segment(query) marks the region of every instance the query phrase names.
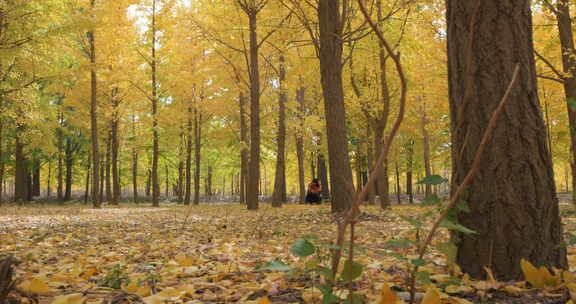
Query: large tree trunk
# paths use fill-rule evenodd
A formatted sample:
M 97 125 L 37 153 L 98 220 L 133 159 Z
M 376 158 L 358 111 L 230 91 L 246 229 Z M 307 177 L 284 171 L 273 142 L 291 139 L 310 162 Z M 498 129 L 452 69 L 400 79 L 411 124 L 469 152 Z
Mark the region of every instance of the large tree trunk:
M 538 99 L 532 37 L 531 0 L 485 0 L 479 1 L 447 0 L 449 79 L 453 163 L 452 190 L 461 184 L 465 176 L 471 168 L 473 159 L 492 114 L 505 92 L 516 65 L 520 64 L 520 74 L 508 99 L 503 116 L 498 122 L 487 145 L 477 174 L 463 197 L 470 205 L 471 213 L 460 213 L 458 217 L 461 224 L 477 232 L 473 234 L 454 233 L 458 248 L 457 261 L 464 273 L 468 273 L 473 278 L 485 278 L 485 267 L 491 268 L 498 281 L 520 280 L 523 276 L 520 267 L 520 259 L 526 259 L 537 266 L 543 265 L 560 268 L 567 268 L 566 250 L 558 245 L 562 243 L 563 231 L 559 210 L 551 158 L 546 145 L 546 136 Z M 476 16 L 473 26 L 474 36 L 469 32 L 471 20 Z
M 152 206 L 157 207 L 159 206 L 160 187 L 158 177 L 159 146 L 158 121 L 157 115 L 158 107 L 157 82 L 156 40 L 157 31 L 156 24 L 157 1 L 154 0 L 152 2 L 152 25 L 151 29 L 152 37 L 151 51 L 152 55 L 151 59 L 152 85 L 152 113 L 153 127 L 152 125 L 153 133 L 153 150 L 151 179 L 152 189 Z
M 301 87 L 297 89 L 296 95 L 296 99 L 298 103 L 298 111 L 299 129 L 296 135 L 296 150 L 298 165 L 298 172 L 299 194 L 299 203 L 305 203 L 306 194 L 305 171 L 304 165 L 305 161 L 304 140 L 304 126 L 305 104 L 305 89 Z
M 242 91 L 239 95 L 240 119 L 240 134 L 242 143 L 240 148 L 241 150 L 241 167 L 240 198 L 240 202 L 245 205 L 246 201 L 246 192 L 248 181 L 248 175 L 249 153 L 248 149 L 249 145 L 248 134 L 248 128 L 246 120 L 246 100 L 245 96 Z
M 250 47 L 249 52 L 250 64 L 249 68 L 250 90 L 250 155 L 246 196 L 247 210 L 257 210 L 259 207 L 258 195 L 259 193 L 260 169 L 260 85 L 258 44 L 257 35 L 257 8 L 253 8 L 247 12 L 249 18 L 250 40 Z
M 329 160 L 332 212 L 340 212 L 349 208 L 353 199 L 354 191 L 353 180 L 348 151 L 348 143 L 346 125 L 346 117 L 342 79 L 342 51 L 343 45 L 341 17 L 339 0 L 319 0 L 318 9 L 320 42 L 319 53 L 321 72 L 321 80 L 323 91 L 325 110 Z
M 395 163 L 395 168 L 396 186 L 396 191 L 397 203 L 400 204 L 401 204 L 401 191 L 400 176 L 399 165 L 397 160 Z
M 285 58 L 282 54 L 279 59 L 280 60 L 279 71 L 279 102 L 277 145 L 277 155 L 274 188 L 272 200 L 272 207 L 281 207 L 283 203 L 287 201 L 286 186 L 286 149 L 285 145 L 286 139 L 286 108 L 287 96 L 285 90 L 284 84 L 286 77 L 285 62 Z
M 22 203 L 22 202 L 27 200 L 29 195 L 28 192 L 28 173 L 27 162 L 26 157 L 24 153 L 24 146 L 21 141 L 20 136 L 20 132 L 21 127 L 17 127 L 15 141 L 15 150 L 14 183 L 14 201 Z
M 406 162 L 407 166 L 406 173 L 406 192 L 408 196 L 409 201 L 410 205 L 414 203 L 413 182 L 413 166 L 414 144 L 414 140 L 410 139 L 409 140 L 406 152 L 407 156 L 407 160 Z
M 374 155 L 373 146 L 371 143 L 372 131 L 371 127 L 367 124 L 366 133 L 366 145 L 367 149 L 366 153 L 367 157 L 367 166 L 369 174 L 371 174 L 374 165 L 373 156 Z M 376 192 L 374 188 L 374 187 L 368 192 L 367 197 L 368 203 L 371 205 L 375 205 L 376 198 Z M 367 119 L 368 121 L 368 116 Z
M 195 110 L 195 124 L 194 122 L 195 130 L 195 163 L 194 186 L 194 204 L 198 206 L 200 199 L 200 180 L 201 158 L 201 143 L 202 145 L 201 121 L 202 117 L 201 112 L 196 105 Z
M 91 137 L 92 159 L 93 172 L 92 181 L 92 203 L 94 208 L 100 208 L 101 204 L 101 199 L 99 194 L 100 180 L 100 176 L 99 172 L 100 168 L 99 137 L 98 130 L 97 107 L 97 84 L 96 61 L 95 36 L 94 29 L 88 33 L 90 49 L 91 75 L 91 100 L 90 105 Z M 90 0 L 92 13 L 94 13 L 96 0 Z

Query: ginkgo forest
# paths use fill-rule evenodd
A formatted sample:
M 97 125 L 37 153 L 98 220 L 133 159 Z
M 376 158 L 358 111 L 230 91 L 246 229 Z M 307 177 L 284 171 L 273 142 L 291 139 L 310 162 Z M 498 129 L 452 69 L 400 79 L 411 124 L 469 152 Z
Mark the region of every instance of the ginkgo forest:
M 0 304 L 322 303 L 327 304 L 467 304 L 471 303 L 576 304 L 576 96 L 575 1 L 561 0 L 0 0 Z

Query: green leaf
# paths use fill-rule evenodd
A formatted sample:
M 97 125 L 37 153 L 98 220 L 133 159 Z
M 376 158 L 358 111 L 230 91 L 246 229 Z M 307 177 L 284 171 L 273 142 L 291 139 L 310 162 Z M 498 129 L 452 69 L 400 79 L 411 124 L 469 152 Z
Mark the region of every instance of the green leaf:
M 399 217 L 413 226 L 413 227 L 417 228 L 421 228 L 423 225 L 424 224 L 420 221 L 414 218 L 405 216 L 401 216 Z
M 570 108 L 574 109 L 575 111 L 576 109 L 576 97 L 568 97 L 566 100 Z
M 314 271 L 328 279 L 332 281 L 334 280 L 334 274 L 331 269 L 321 266 L 319 266 L 315 268 Z
M 407 238 L 401 238 L 403 239 L 394 240 L 394 239 L 386 241 L 384 244 L 389 247 L 396 248 L 404 248 L 408 246 L 409 245 L 417 243 L 415 242 L 417 241 Z
M 296 256 L 299 257 L 306 257 L 311 255 L 315 253 L 316 247 L 309 241 L 304 239 L 300 239 L 295 242 L 291 248 L 291 253 Z
M 413 259 L 410 261 L 412 265 L 419 267 L 423 266 L 427 263 L 422 259 Z
M 273 260 L 258 268 L 257 270 L 260 271 L 264 271 L 269 270 L 267 271 L 282 272 L 287 272 L 292 270 L 293 268 L 290 266 L 281 261 L 277 260 Z
M 428 206 L 432 205 L 436 205 L 442 202 L 442 199 L 435 194 L 433 194 L 431 195 L 426 197 L 423 202 L 422 205 Z
M 342 279 L 347 282 L 352 281 L 357 278 L 361 276 L 363 271 L 363 266 L 359 263 L 353 261 L 347 260 L 344 265 L 344 267 L 342 273 Z
M 365 299 L 363 295 L 357 294 L 351 293 L 353 294 L 349 294 L 347 298 L 343 303 L 344 304 L 361 304 L 365 303 Z
M 444 178 L 439 175 L 432 175 L 425 177 L 422 181 L 418 182 L 418 184 L 433 185 L 439 185 L 443 183 L 448 182 L 448 179 Z
M 469 234 L 476 234 L 477 232 L 466 227 L 460 224 L 454 222 L 448 219 L 446 219 L 441 223 L 441 227 L 447 228 L 447 229 L 464 233 Z
M 321 291 L 323 295 L 323 299 L 322 303 L 325 304 L 336 304 L 340 302 L 340 298 L 337 296 L 333 294 L 333 291 L 330 285 L 321 285 L 323 286 L 319 286 L 319 290 Z
M 428 285 L 432 283 L 431 278 L 431 274 L 427 271 L 418 271 L 415 276 L 417 280 L 421 282 L 424 285 Z
M 453 242 L 450 241 L 439 244 L 437 247 L 438 251 L 442 253 L 446 256 L 447 264 L 450 265 L 454 264 L 456 262 L 457 248 L 457 247 Z

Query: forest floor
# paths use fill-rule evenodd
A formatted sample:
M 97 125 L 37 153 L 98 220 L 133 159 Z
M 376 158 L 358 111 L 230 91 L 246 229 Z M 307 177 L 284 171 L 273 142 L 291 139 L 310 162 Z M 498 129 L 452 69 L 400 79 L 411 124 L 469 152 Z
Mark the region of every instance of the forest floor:
M 171 205 L 159 208 L 130 205 L 124 205 L 96 210 L 81 206 L 37 206 L 25 207 L 9 206 L 0 208 L 0 256 L 13 256 L 19 261 L 14 276 L 18 290 L 10 296 L 23 302 L 58 303 L 132 303 L 136 302 L 157 303 L 322 303 L 318 278 L 304 271 L 277 272 L 258 270 L 263 265 L 277 259 L 295 268 L 306 269 L 312 263 L 327 263 L 318 257 L 299 258 L 292 255 L 290 248 L 301 236 L 310 240 L 327 255 L 327 246 L 335 235 L 334 219 L 327 206 L 288 205 L 276 210 L 264 204 L 258 212 L 250 212 L 235 204 L 215 204 L 187 207 Z M 393 254 L 411 258 L 415 255 L 412 248 L 396 248 L 390 240 L 415 237 L 410 224 L 400 218 L 426 213 L 430 207 L 412 206 L 394 206 L 391 210 L 383 211 L 375 207 L 364 208 L 361 222 L 356 229 L 357 241 L 356 260 L 365 265 L 361 277 L 336 293 L 345 294 L 350 287 L 366 297 L 368 303 L 388 304 L 386 286 L 390 286 L 407 302 L 407 264 Z M 548 284 L 545 288 L 533 289 L 525 282 L 472 281 L 461 275 L 450 276 L 446 255 L 431 249 L 421 270 L 428 271 L 442 301 L 433 303 L 565 303 L 570 299 L 568 285 L 575 282 Z M 573 232 L 576 227 L 576 213 L 568 206 L 563 206 L 565 229 Z M 576 265 L 576 250 L 569 248 L 570 265 Z M 447 231 L 441 231 L 437 243 L 447 240 Z M 418 291 L 420 298 L 428 289 L 419 283 Z

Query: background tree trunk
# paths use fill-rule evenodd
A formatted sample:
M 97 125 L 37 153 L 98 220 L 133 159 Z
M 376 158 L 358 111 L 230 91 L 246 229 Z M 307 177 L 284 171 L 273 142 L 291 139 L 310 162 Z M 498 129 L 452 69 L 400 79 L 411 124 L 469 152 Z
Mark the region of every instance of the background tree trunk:
M 296 150 L 298 165 L 298 172 L 299 194 L 299 203 L 305 203 L 306 192 L 305 171 L 304 165 L 305 161 L 304 140 L 304 131 L 305 101 L 305 88 L 301 86 L 297 90 L 296 95 L 296 99 L 298 103 L 298 115 L 299 129 L 296 135 Z M 301 77 L 299 81 L 302 81 Z
M 116 97 L 112 99 L 113 105 L 113 117 L 111 125 L 111 150 L 112 190 L 112 198 L 111 203 L 117 206 L 121 196 L 120 181 L 120 177 L 118 165 L 119 147 L 119 138 L 118 134 L 120 121 L 118 115 L 118 111 L 119 102 Z M 112 94 L 115 95 L 116 93 Z
M 156 23 L 156 15 L 157 9 L 156 0 L 152 0 L 152 17 L 151 34 L 152 32 L 151 56 L 152 88 L 152 113 L 153 127 L 152 125 L 153 133 L 153 150 L 151 179 L 152 189 L 152 206 L 157 207 L 159 206 L 160 187 L 158 177 L 159 144 L 158 124 L 158 120 L 157 116 L 158 108 L 157 81 L 156 42 L 156 36 L 157 32 Z
M 409 202 L 411 204 L 415 203 L 414 202 L 413 183 L 413 164 L 414 144 L 414 140 L 410 139 L 409 140 L 406 151 L 407 157 L 406 183 L 406 192 L 408 196 Z
M 58 148 L 57 155 L 58 159 L 57 166 L 57 200 L 62 202 L 63 198 L 63 155 L 62 157 L 63 151 L 63 136 L 64 138 L 63 131 L 63 115 L 61 109 L 60 109 L 58 114 L 59 126 L 57 130 L 57 150 Z
M 99 195 L 100 183 L 100 176 L 99 172 L 100 168 L 99 135 L 98 130 L 97 107 L 97 83 L 96 60 L 95 37 L 94 29 L 88 33 L 90 49 L 91 75 L 91 99 L 90 106 L 91 134 L 91 142 L 93 167 L 92 186 L 92 203 L 94 208 L 100 208 L 101 204 L 101 196 Z M 96 0 L 91 0 L 90 3 L 92 12 L 94 12 Z M 59 178 L 61 179 L 61 169 Z M 60 187 L 59 183 L 59 191 L 61 191 Z
M 88 162 L 88 163 L 86 171 L 86 176 L 85 181 L 86 179 L 85 187 L 84 202 L 87 204 L 89 201 L 90 180 L 91 162 L 91 158 L 89 155 Z
M 32 174 L 33 178 L 32 182 L 33 188 L 33 196 L 38 198 L 41 194 L 41 163 L 39 159 L 38 158 L 34 158 Z
M 109 135 L 106 141 L 106 151 L 104 163 L 105 171 L 105 185 L 106 201 L 111 204 L 112 200 L 112 193 L 111 172 L 111 136 L 110 132 Z
M 194 137 L 192 131 L 193 133 L 193 115 L 192 104 L 189 104 L 188 109 L 187 133 L 186 152 L 186 169 L 185 173 L 186 177 L 185 193 L 184 204 L 189 206 L 191 202 L 192 188 L 192 142 Z
M 246 201 L 246 191 L 248 180 L 248 175 L 249 153 L 248 149 L 249 145 L 248 134 L 248 128 L 246 120 L 246 98 L 243 92 L 240 92 L 239 96 L 240 118 L 240 131 L 241 141 L 243 144 L 241 148 L 241 171 L 240 202 L 245 205 Z
M 422 108 L 421 119 L 421 130 L 423 137 L 423 159 L 425 171 L 425 175 L 428 176 L 432 175 L 431 163 L 430 150 L 430 138 L 429 134 L 427 130 L 427 124 L 428 124 L 425 105 L 424 104 Z M 425 197 L 432 195 L 432 185 L 426 183 L 425 188 Z
M 15 144 L 15 148 L 14 185 L 14 201 L 22 203 L 22 202 L 27 200 L 29 195 L 28 192 L 28 173 L 27 162 L 26 157 L 24 153 L 24 146 L 22 143 L 20 138 L 21 126 L 18 126 L 16 130 Z
M 70 138 L 66 139 L 65 158 L 66 169 L 65 186 L 65 192 L 63 201 L 70 201 L 72 198 L 73 174 L 74 159 L 74 155 L 75 149 L 74 144 Z
M 348 209 L 352 202 L 354 193 L 353 180 L 348 151 L 348 143 L 346 125 L 346 117 L 342 79 L 342 50 L 343 46 L 341 17 L 339 0 L 319 0 L 318 7 L 319 33 L 320 42 L 319 53 L 321 76 L 321 80 L 323 91 L 326 121 L 330 174 L 331 203 L 333 212 L 340 212 Z M 322 186 L 327 188 L 327 183 Z
M 286 139 L 286 107 L 287 97 L 284 86 L 286 76 L 285 63 L 285 58 L 282 54 L 279 59 L 280 60 L 279 71 L 279 108 L 277 144 L 277 155 L 275 177 L 274 188 L 272 200 L 272 207 L 281 207 L 283 203 L 287 201 L 286 186 L 286 149 L 285 145 Z
M 474 234 L 454 233 L 458 248 L 457 261 L 464 273 L 468 273 L 473 278 L 485 278 L 485 267 L 490 267 L 498 281 L 520 280 L 523 276 L 520 267 L 520 259 L 527 259 L 535 265 L 562 268 L 567 268 L 566 249 L 559 246 L 564 238 L 553 176 L 551 156 L 546 146 L 546 135 L 538 98 L 532 36 L 531 1 L 491 0 L 473 1 L 447 0 L 449 79 L 453 162 L 452 189 L 461 184 L 471 165 L 479 143 L 494 110 L 503 96 L 512 76 L 516 64 L 520 64 L 520 74 L 510 95 L 502 117 L 498 122 L 483 154 L 483 161 L 475 178 L 462 198 L 470 204 L 471 213 L 459 213 L 459 222 L 478 233 Z M 472 16 L 478 16 L 473 24 L 474 36 L 469 32 Z
M 201 158 L 201 143 L 202 145 L 201 121 L 202 117 L 201 112 L 196 105 L 194 115 L 195 113 L 195 119 L 194 123 L 195 129 L 195 163 L 194 186 L 194 204 L 198 205 L 200 201 L 200 180 Z

